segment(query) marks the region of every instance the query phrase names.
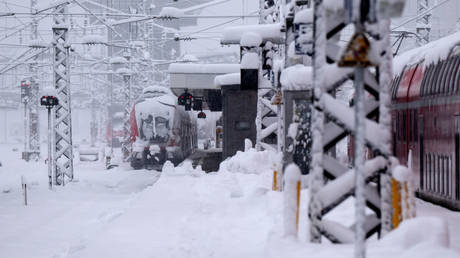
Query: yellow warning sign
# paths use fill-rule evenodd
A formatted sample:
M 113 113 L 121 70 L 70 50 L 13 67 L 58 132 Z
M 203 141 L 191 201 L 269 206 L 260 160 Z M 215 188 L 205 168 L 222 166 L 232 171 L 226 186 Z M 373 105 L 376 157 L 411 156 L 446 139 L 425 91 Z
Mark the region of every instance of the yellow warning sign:
M 362 67 L 375 66 L 371 62 L 368 57 L 370 46 L 370 42 L 366 37 L 364 33 L 356 33 L 352 38 L 338 64 L 339 67 Z

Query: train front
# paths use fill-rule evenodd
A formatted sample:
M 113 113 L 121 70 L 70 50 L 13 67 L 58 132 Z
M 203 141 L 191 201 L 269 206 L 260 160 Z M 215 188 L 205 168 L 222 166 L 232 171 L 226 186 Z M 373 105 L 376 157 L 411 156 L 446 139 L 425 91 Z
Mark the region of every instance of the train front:
M 176 105 L 176 98 L 167 88 L 161 87 L 147 87 L 143 92 L 141 97 L 134 106 L 131 115 L 131 140 L 132 144 L 131 165 L 134 169 L 161 169 L 162 165 L 168 160 L 174 160 L 178 149 L 174 144 L 173 128 Z

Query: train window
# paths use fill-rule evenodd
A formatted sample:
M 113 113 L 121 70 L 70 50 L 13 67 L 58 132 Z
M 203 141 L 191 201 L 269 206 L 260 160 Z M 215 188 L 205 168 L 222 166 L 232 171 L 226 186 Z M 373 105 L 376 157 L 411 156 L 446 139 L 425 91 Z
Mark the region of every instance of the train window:
M 447 157 L 443 156 L 441 158 L 441 175 L 440 179 L 441 187 L 441 194 L 444 195 L 445 195 L 446 191 L 445 187 L 446 173 L 446 158 Z
M 423 176 L 424 176 L 424 186 L 423 184 L 424 190 L 428 190 L 428 175 L 430 171 L 429 166 L 429 154 L 427 154 L 429 153 L 425 154 L 425 160 L 424 158 L 425 164 L 425 172 Z
M 436 85 L 435 94 L 441 94 L 443 86 L 442 84 L 443 80 L 444 75 L 445 77 L 445 73 L 447 65 L 447 64 L 446 60 L 441 60 L 443 61 L 438 62 L 438 64 L 440 67 L 439 73 L 437 75 L 436 81 Z
M 413 134 L 412 129 L 413 121 L 412 114 L 412 110 L 408 110 L 407 114 L 408 122 L 408 133 L 407 138 L 408 136 L 408 141 L 411 142 L 413 141 Z
M 405 141 L 407 140 L 407 136 L 406 131 L 407 127 L 406 122 L 407 124 L 407 116 L 405 112 L 403 112 L 402 117 L 402 140 Z
M 439 62 L 435 65 L 435 69 L 433 74 L 430 79 L 430 95 L 436 94 L 437 92 L 437 87 L 439 75 L 441 70 L 442 62 Z
M 414 141 L 417 142 L 418 142 L 418 113 L 416 109 L 414 109 Z
M 452 80 L 453 80 L 454 86 L 454 92 L 458 92 L 460 83 L 459 76 L 460 78 L 460 57 L 458 56 L 455 57 L 457 65 L 455 70 L 455 74 Z
M 436 180 L 437 186 L 436 184 L 437 192 L 438 193 L 440 193 L 441 186 L 440 182 L 441 184 L 441 160 L 442 162 L 441 157 L 439 154 L 437 157 L 437 169 Z
M 401 135 L 400 130 L 401 127 L 400 126 L 401 122 L 400 124 L 400 113 L 398 110 L 396 113 L 396 129 L 397 127 L 396 134 L 396 138 L 399 142 L 401 140 L 400 135 Z
M 445 60 L 445 69 L 441 72 L 443 73 L 441 79 L 441 90 L 440 88 L 441 93 L 447 93 L 448 91 L 448 81 L 447 81 L 449 73 L 451 72 L 451 70 L 453 63 L 453 59 L 449 58 L 450 59 Z
M 422 95 L 424 96 L 429 94 L 429 89 L 430 81 L 429 79 L 432 74 L 433 74 L 434 70 L 434 64 L 431 64 L 426 70 L 423 77 L 421 89 Z
M 455 57 L 451 57 L 452 64 L 447 76 L 447 81 L 448 93 L 453 93 L 454 91 L 454 80 L 455 74 L 458 68 L 458 63 L 459 65 L 458 59 Z
M 434 187 L 433 181 L 434 169 L 434 159 L 433 154 L 430 154 L 430 166 L 429 183 L 429 187 L 430 191 L 433 191 Z
M 448 156 L 446 160 L 446 194 L 449 198 L 450 196 L 450 172 L 452 169 L 450 166 L 450 156 Z

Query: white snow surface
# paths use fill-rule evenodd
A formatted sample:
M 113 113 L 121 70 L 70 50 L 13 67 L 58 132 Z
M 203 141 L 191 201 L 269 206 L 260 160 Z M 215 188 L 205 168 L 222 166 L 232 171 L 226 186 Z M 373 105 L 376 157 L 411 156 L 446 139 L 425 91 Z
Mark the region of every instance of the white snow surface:
M 303 90 L 312 89 L 313 85 L 312 84 L 312 67 L 299 64 L 291 66 L 283 70 L 281 74 L 280 81 L 282 86 L 284 90 Z
M 249 32 L 257 32 L 261 37 L 263 42 L 270 41 L 275 44 L 279 44 L 283 43 L 283 34 L 281 31 L 281 24 L 277 23 L 273 24 L 251 25 L 247 25 L 227 27 L 223 29 L 223 33 L 221 41 L 222 44 L 240 44 L 243 35 Z
M 258 69 L 259 67 L 259 55 L 256 53 L 247 53 L 243 55 L 241 62 L 241 69 Z
M 246 32 L 241 38 L 240 44 L 241 46 L 250 47 L 259 47 L 262 43 L 262 38 L 260 35 L 260 34 L 253 32 Z
M 126 59 L 126 58 L 119 56 L 115 56 L 117 57 L 112 57 L 109 61 L 109 63 L 114 64 L 123 64 L 129 62 Z
M 0 257 L 29 258 L 76 258 L 173 257 L 266 258 L 285 257 L 292 258 L 309 257 L 314 258 L 353 257 L 353 245 L 311 244 L 307 242 L 308 234 L 307 208 L 308 204 L 308 190 L 302 190 L 298 239 L 285 236 L 283 224 L 283 193 L 271 191 L 273 164 L 280 162 L 280 155 L 274 152 L 258 152 L 253 149 L 239 153 L 223 162 L 218 173 L 205 174 L 199 167 L 193 168 L 188 161 L 175 168 L 171 163 L 165 164 L 162 172 L 140 170 L 132 171 L 126 163 L 120 163 L 120 167 L 105 171 L 103 162 L 81 162 L 75 159 L 75 180 L 62 187 L 54 187 L 52 191 L 48 190 L 46 166 L 43 161 L 27 163 L 20 159 L 19 145 L 0 145 L 0 158 L 3 165 L 0 169 Z M 382 240 L 371 239 L 367 244 L 368 258 L 387 258 L 432 257 L 455 258 L 460 257 L 460 214 L 418 200 L 417 209 L 418 218 L 404 221 L 398 229 L 389 234 Z M 353 217 L 353 202 L 351 198 L 342 204 L 340 209 L 327 215 L 328 219 L 349 223 Z M 29 184 L 29 206 L 24 206 L 21 190 L 21 174 Z M 117 149 L 115 157 L 122 153 Z
M 239 73 L 228 73 L 230 74 L 220 75 L 215 77 L 214 85 L 217 87 L 228 85 L 240 85 L 241 81 L 241 74 Z
M 230 73 L 239 72 L 240 68 L 240 64 L 191 64 L 189 63 L 185 64 L 175 63 L 170 65 L 168 71 L 169 73 L 200 74 L 225 74 Z
M 313 23 L 313 16 L 314 18 L 313 8 L 306 8 L 304 9 L 299 11 L 295 13 L 294 22 L 295 24 L 304 23 Z
M 46 87 L 45 87 L 41 90 L 41 94 L 44 96 L 52 96 L 57 97 L 58 95 L 57 91 L 54 87 L 50 86 Z
M 82 43 L 87 44 L 102 44 L 106 43 L 106 39 L 103 36 L 99 35 L 87 35 L 82 38 Z
M 160 17 L 169 18 L 179 18 L 179 17 L 184 15 L 184 14 L 183 10 L 173 7 L 163 7 L 159 15 Z

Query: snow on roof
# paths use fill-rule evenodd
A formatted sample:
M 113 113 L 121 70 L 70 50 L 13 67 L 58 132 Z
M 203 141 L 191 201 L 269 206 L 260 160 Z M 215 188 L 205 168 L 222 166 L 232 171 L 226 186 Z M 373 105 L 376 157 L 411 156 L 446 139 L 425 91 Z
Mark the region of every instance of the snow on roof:
M 220 75 L 215 77 L 215 81 L 214 82 L 216 87 L 219 87 L 227 85 L 240 85 L 241 81 L 241 77 L 240 73 L 229 73 L 231 74 Z
M 284 90 L 300 90 L 311 89 L 313 85 L 312 84 L 312 71 L 313 73 L 312 67 L 302 65 L 298 63 L 298 65 L 291 66 L 283 70 L 281 74 L 280 81 L 282 86 Z
M 433 63 L 447 58 L 452 48 L 456 45 L 460 44 L 460 31 L 451 35 L 429 43 L 421 47 L 410 50 L 402 54 L 397 56 L 394 60 L 393 68 L 393 72 L 395 76 L 399 75 L 403 70 L 406 65 L 410 65 L 418 63 L 422 61 L 424 66 L 425 67 Z
M 126 68 L 120 68 L 116 70 L 116 73 L 121 74 L 131 74 L 132 72 L 130 69 Z
M 39 39 L 35 39 L 37 40 L 31 40 L 28 42 L 28 46 L 32 48 L 45 48 L 49 46 L 49 44 Z
M 324 0 L 323 3 L 325 8 L 329 10 L 336 11 L 337 11 L 344 8 L 344 1 L 334 0 Z
M 106 43 L 106 39 L 102 36 L 98 35 L 87 35 L 82 38 L 82 43 L 87 44 L 102 44 Z
M 247 53 L 243 55 L 241 62 L 241 69 L 258 69 L 259 65 L 259 55 L 256 53 Z
M 173 74 L 173 73 L 196 74 L 222 74 L 238 72 L 240 71 L 240 64 L 182 64 L 176 63 L 174 64 L 170 64 L 168 71 Z
M 142 93 L 143 95 L 154 94 L 159 94 L 163 95 L 165 94 L 170 95 L 174 95 L 170 89 L 162 86 L 149 86 L 145 88 L 144 88 Z
M 260 34 L 253 32 L 246 32 L 241 38 L 240 44 L 241 46 L 250 47 L 259 47 L 262 43 L 262 39 L 260 35 Z
M 295 14 L 294 23 L 312 23 L 313 21 L 313 8 L 307 8 L 300 11 Z
M 180 9 L 173 7 L 163 7 L 159 15 L 160 17 L 171 18 L 179 18 L 179 17 L 184 15 L 184 11 Z
M 109 63 L 114 64 L 122 64 L 127 63 L 127 60 L 125 58 L 120 56 L 118 56 L 110 58 Z
M 197 57 L 195 55 L 189 54 L 185 54 L 180 60 L 184 62 L 197 62 L 199 61 Z
M 242 26 L 236 26 L 228 27 L 223 30 L 223 36 L 221 42 L 223 44 L 240 44 L 242 37 L 245 33 L 251 32 L 255 32 L 261 36 L 263 42 L 268 41 L 278 44 L 284 43 L 284 35 L 281 31 L 281 23 L 276 23 L 274 24 L 248 25 Z
M 41 90 L 43 96 L 52 96 L 57 97 L 58 95 L 56 89 L 50 86 L 48 87 L 46 87 Z

